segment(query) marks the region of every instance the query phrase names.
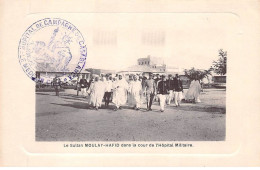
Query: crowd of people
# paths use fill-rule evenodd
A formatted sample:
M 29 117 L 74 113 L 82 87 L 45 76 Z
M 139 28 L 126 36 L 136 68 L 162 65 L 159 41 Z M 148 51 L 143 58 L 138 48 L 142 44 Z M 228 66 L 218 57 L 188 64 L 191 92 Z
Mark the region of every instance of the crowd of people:
M 79 84 L 81 91 L 82 95 L 87 98 L 89 95 L 89 103 L 91 107 L 97 110 L 101 107 L 102 102 L 104 99 L 105 107 L 108 107 L 111 102 L 115 105 L 114 110 L 122 109 L 122 106 L 126 104 L 134 109 L 139 110 L 142 104 L 146 102 L 146 107 L 147 111 L 151 111 L 153 103 L 155 100 L 159 102 L 160 106 L 160 111 L 164 113 L 165 105 L 166 104 L 170 105 L 173 100 L 176 107 L 180 107 L 180 105 L 183 98 L 183 87 L 182 82 L 178 74 L 174 76 L 170 74 L 166 77 L 166 75 L 153 75 L 151 72 L 148 77 L 143 76 L 139 75 L 129 75 L 129 78 L 127 79 L 121 75 L 117 75 L 113 78 L 110 74 L 98 76 L 99 75 L 93 75 L 91 80 L 87 81 L 81 77 Z M 185 100 L 191 102 L 200 102 L 199 95 L 201 90 L 201 86 L 198 79 L 193 79 L 191 83 L 190 87 L 185 96 Z

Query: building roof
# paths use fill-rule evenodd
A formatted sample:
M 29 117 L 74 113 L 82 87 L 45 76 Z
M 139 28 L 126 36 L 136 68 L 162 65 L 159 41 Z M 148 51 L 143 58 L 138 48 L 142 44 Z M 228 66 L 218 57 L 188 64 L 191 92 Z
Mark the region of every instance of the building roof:
M 83 70 L 79 73 L 90 73 L 90 72 L 86 70 Z
M 144 60 L 148 60 L 151 62 L 148 64 L 153 65 L 159 65 L 157 66 L 162 65 L 162 66 L 165 65 L 164 62 L 163 58 L 159 57 L 152 56 L 148 55 L 147 57 L 143 58 L 138 58 L 137 62 L 138 61 L 139 62 Z
M 155 68 L 151 68 L 150 66 L 146 65 L 134 65 L 129 67 L 128 67 L 119 71 L 120 72 L 157 72 L 155 73 L 161 72 L 165 72 L 163 71 L 159 71 L 159 70 Z

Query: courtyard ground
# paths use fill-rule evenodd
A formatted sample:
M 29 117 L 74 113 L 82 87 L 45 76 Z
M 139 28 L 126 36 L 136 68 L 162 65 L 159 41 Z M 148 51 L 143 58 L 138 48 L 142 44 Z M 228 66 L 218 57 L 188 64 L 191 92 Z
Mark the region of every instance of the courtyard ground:
M 90 109 L 87 103 L 88 99 L 76 95 L 76 91 L 71 89 L 66 89 L 65 92 L 61 92 L 60 96 L 55 96 L 55 92 L 36 92 L 36 140 L 39 141 L 220 141 L 225 140 L 226 104 L 226 93 L 225 89 L 205 89 L 200 98 L 202 102 L 197 104 L 187 103 L 182 103 L 180 107 L 176 107 L 172 104 L 166 106 L 165 112 L 160 112 L 159 103 L 155 101 L 151 111 L 146 111 L 144 103 L 139 111 L 132 110 L 129 106 L 124 106 L 122 110 L 113 111 L 114 105 L 111 103 L 108 109 L 103 107 L 97 111 Z

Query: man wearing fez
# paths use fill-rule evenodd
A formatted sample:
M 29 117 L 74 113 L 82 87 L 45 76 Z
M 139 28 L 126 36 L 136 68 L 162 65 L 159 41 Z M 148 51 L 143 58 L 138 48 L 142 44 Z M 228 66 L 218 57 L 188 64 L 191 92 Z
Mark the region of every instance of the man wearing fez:
M 145 79 L 144 86 L 144 90 L 143 90 L 146 96 L 147 107 L 147 111 L 152 110 L 151 108 L 154 97 L 156 94 L 156 84 L 153 78 L 153 74 L 151 73 L 150 72 L 149 77 L 146 81 Z
M 182 100 L 183 96 L 182 97 L 183 90 L 182 81 L 180 79 L 178 74 L 176 74 L 174 81 L 174 98 L 176 107 L 180 106 L 180 101 Z
M 163 112 L 164 112 L 164 109 L 166 100 L 169 90 L 168 84 L 166 80 L 166 76 L 164 75 L 162 75 L 162 80 L 158 82 L 158 86 L 157 91 L 160 102 L 160 111 Z
M 170 105 L 172 98 L 173 100 L 174 92 L 174 80 L 171 74 L 170 75 L 169 73 L 167 82 L 169 90 L 169 94 L 167 104 Z

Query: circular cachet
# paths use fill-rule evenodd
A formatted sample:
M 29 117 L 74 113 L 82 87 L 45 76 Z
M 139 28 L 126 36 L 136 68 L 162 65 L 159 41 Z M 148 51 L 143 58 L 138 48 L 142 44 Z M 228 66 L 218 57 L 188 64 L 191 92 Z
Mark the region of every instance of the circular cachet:
M 23 70 L 27 75 L 31 79 L 35 81 L 37 80 L 36 72 L 68 73 L 68 79 L 73 79 L 84 67 L 86 61 L 87 53 L 87 48 L 83 37 L 79 30 L 75 26 L 69 22 L 65 20 L 57 18 L 45 18 L 34 23 L 25 31 L 20 40 L 18 49 L 19 61 L 21 66 Z

